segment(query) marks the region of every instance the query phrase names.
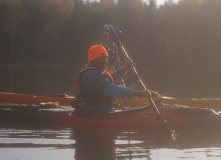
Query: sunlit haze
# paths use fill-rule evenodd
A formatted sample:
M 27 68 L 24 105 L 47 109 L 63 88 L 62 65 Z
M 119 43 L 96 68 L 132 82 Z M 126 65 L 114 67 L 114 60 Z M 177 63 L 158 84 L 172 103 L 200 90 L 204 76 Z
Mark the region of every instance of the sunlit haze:
M 164 2 L 169 0 L 157 0 L 155 1 L 159 4 L 163 4 L 166 3 Z M 179 0 L 174 0 L 173 2 L 177 3 Z
M 157 5 L 162 5 L 166 2 L 170 0 L 156 0 Z M 150 0 L 142 0 L 145 2 L 149 3 Z M 179 0 L 173 0 L 173 2 L 177 3 Z M 90 1 L 95 1 L 99 2 L 101 0 L 92 0 Z M 85 0 L 85 1 L 86 1 L 87 0 Z
M 156 0 L 157 5 L 163 5 L 164 3 L 168 1 L 169 0 Z M 173 2 L 177 3 L 179 0 L 173 0 Z M 149 0 L 145 0 L 143 1 L 149 2 Z
M 162 5 L 169 0 L 156 0 L 157 5 Z M 149 3 L 150 0 L 142 0 L 145 2 Z M 95 1 L 99 2 L 101 0 L 89 0 L 91 1 Z M 177 3 L 179 0 L 173 0 L 173 2 Z M 85 1 L 86 1 L 87 0 L 85 0 Z

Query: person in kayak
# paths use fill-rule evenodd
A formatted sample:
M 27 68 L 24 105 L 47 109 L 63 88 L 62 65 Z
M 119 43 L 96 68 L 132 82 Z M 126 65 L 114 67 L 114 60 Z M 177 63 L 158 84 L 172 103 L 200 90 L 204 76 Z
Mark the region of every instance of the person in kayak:
M 124 87 L 115 83 L 124 76 L 128 70 L 132 67 L 133 63 L 132 59 L 127 58 L 123 67 L 121 67 L 110 73 L 106 71 L 107 67 L 108 56 L 109 56 L 105 48 L 101 45 L 94 45 L 89 49 L 88 54 L 88 58 L 89 62 L 86 68 L 83 69 L 78 76 L 77 81 L 77 94 L 76 96 L 78 105 L 74 105 L 76 110 L 95 111 L 106 111 L 104 112 L 114 111 L 114 98 L 133 97 L 137 96 L 140 97 L 147 97 L 158 96 L 158 92 L 153 92 L 149 90 L 138 91 L 132 88 L 128 87 Z

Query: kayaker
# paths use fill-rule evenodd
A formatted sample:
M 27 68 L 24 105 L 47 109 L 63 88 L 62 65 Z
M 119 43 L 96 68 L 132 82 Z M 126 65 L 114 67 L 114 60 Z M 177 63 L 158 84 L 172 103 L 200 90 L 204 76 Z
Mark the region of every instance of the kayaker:
M 88 58 L 89 62 L 86 68 L 81 71 L 77 79 L 77 93 L 76 97 L 78 101 L 78 105 L 77 105 L 76 109 L 88 111 L 105 111 L 109 112 L 114 110 L 114 98 L 133 97 L 137 96 L 140 97 L 148 97 L 156 96 L 159 94 L 156 92 L 152 92 L 149 90 L 138 91 L 132 88 L 128 87 L 124 87 L 115 83 L 124 76 L 128 70 L 132 67 L 133 63 L 132 59 L 127 58 L 123 67 L 117 69 L 111 73 L 107 72 L 106 69 L 107 69 L 108 53 L 105 48 L 101 45 L 94 45 L 89 49 L 88 54 Z

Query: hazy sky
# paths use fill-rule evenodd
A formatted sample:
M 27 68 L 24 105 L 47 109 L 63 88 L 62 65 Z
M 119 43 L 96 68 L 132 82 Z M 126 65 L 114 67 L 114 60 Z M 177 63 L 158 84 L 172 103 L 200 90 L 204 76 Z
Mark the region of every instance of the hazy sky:
M 167 0 L 156 0 L 157 4 L 160 5 L 166 3 L 164 2 L 169 0 Z M 178 0 L 174 0 L 175 3 L 179 1 Z M 150 1 L 148 0 L 143 0 L 148 2 Z
M 156 0 L 157 4 L 157 5 L 161 5 L 165 3 L 165 1 L 169 1 L 167 0 Z M 180 0 L 173 0 L 175 3 L 179 1 Z M 142 0 L 148 2 L 150 1 L 148 0 Z M 98 0 L 90 0 L 93 1 L 100 1 Z M 85 0 L 85 1 L 86 1 L 87 0 Z

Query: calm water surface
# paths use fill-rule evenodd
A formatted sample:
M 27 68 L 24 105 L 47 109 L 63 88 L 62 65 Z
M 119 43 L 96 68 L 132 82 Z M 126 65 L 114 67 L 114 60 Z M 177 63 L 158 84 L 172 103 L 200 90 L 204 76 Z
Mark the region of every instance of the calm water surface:
M 82 130 L 71 128 L 58 128 L 47 126 L 37 126 L 19 126 L 5 125 L 0 127 L 0 159 L 3 160 L 73 160 L 115 160 L 119 160 L 123 159 L 128 160 L 140 159 L 145 160 L 202 160 L 221 160 L 221 135 L 216 133 L 184 133 L 179 136 L 176 141 L 172 141 L 160 133 L 154 132 L 150 132 L 146 130 L 130 132 L 107 130 Z

